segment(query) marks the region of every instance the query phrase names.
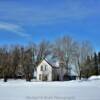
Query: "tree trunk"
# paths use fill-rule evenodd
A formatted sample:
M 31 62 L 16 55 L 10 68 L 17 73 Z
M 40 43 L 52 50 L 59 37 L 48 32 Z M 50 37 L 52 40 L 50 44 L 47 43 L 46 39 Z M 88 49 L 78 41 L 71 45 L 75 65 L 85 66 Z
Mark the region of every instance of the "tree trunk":
M 82 76 L 80 75 L 82 75 L 81 72 L 80 70 L 79 79 L 80 81 Z
M 79 75 L 79 80 L 81 80 L 82 74 L 81 68 L 79 60 L 78 61 L 79 73 L 78 71 Z
M 63 68 L 61 68 L 60 71 L 60 77 L 59 75 L 60 81 L 63 81 Z
M 7 76 L 5 74 L 4 78 L 4 82 L 7 82 Z

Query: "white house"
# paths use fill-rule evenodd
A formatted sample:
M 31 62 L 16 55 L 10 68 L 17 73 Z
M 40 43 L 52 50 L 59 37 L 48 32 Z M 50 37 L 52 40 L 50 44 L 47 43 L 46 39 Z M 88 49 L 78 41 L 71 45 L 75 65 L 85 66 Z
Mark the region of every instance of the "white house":
M 49 64 L 46 60 L 42 60 L 41 62 L 37 67 L 37 80 L 40 81 L 52 81 L 52 76 L 53 78 L 52 73 L 53 69 L 51 64 Z
M 45 59 L 44 60 L 43 59 L 37 67 L 36 75 L 36 79 L 39 81 L 53 81 L 57 80 L 55 81 L 60 80 L 60 74 L 63 74 L 64 79 L 68 80 L 68 78 L 71 79 L 71 78 L 74 79 L 77 77 L 77 74 L 75 70 L 75 65 L 74 68 L 72 64 L 71 67 L 70 69 L 71 69 L 69 73 L 68 74 L 66 73 L 67 71 L 64 67 L 63 72 L 64 73 L 60 73 L 61 71 L 60 72 L 61 68 L 61 67 L 57 65 L 59 64 L 53 65 L 55 64 L 52 64 Z

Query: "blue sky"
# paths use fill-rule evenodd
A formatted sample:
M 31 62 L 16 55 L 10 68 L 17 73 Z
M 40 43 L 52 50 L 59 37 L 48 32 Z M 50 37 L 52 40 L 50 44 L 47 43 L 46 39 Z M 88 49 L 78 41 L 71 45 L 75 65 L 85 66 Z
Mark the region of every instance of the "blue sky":
M 100 39 L 99 41 L 100 35 L 100 0 L 0 0 L 0 45 L 9 44 L 23 44 L 23 45 L 28 43 L 31 41 L 38 43 L 42 40 L 45 39 L 51 41 L 55 40 L 56 38 L 61 36 L 66 35 L 72 36 L 75 40 L 79 41 L 86 40 L 90 41 L 96 49 L 97 50 L 99 50 L 100 48 Z

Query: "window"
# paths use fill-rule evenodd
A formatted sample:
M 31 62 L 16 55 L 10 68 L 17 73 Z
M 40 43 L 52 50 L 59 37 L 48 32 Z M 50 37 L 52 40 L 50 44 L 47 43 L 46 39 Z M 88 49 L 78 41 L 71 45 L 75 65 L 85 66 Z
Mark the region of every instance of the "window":
M 45 65 L 45 72 L 47 69 L 47 65 Z
M 43 66 L 41 66 L 41 71 L 43 71 Z
M 41 80 L 41 74 L 39 74 L 39 80 Z

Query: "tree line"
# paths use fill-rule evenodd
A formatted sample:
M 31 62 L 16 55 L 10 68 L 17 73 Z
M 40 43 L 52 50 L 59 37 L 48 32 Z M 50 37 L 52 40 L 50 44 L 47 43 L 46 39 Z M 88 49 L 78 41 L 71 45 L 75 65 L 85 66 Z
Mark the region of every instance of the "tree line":
M 88 78 L 89 77 L 93 75 L 100 75 L 100 52 L 98 53 L 95 52 L 93 56 L 87 56 L 87 58 L 84 63 L 81 67 L 81 71 L 82 77 Z
M 52 43 L 48 41 L 44 40 L 39 43 L 40 44 L 30 43 L 29 45 L 25 46 L 17 45 L 1 46 L 0 49 L 0 78 L 4 78 L 5 83 L 9 77 L 10 78 L 16 79 L 17 78 L 17 74 L 21 74 L 19 73 L 17 73 L 19 69 L 22 71 L 23 71 L 23 78 L 27 79 L 25 80 L 30 82 L 33 77 L 33 70 L 36 70 L 37 65 L 39 64 L 41 60 L 48 57 L 49 58 L 53 60 L 53 61 L 58 60 L 60 65 L 60 67 L 61 69 L 66 68 L 68 71 L 69 67 L 69 63 L 73 63 L 76 67 L 78 75 L 80 78 L 81 80 L 81 77 L 85 77 L 86 78 L 92 75 L 96 75 L 100 74 L 98 69 L 100 65 L 100 52 L 98 55 L 95 53 L 93 52 L 95 51 L 90 42 L 89 41 L 85 41 L 79 42 L 75 40 L 71 37 L 67 36 L 63 36 L 63 37 L 58 38 L 54 41 Z M 62 69 L 60 75 L 60 80 L 63 80 Z

